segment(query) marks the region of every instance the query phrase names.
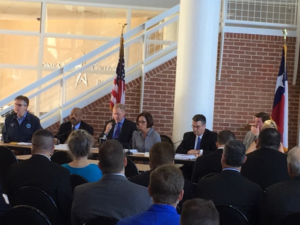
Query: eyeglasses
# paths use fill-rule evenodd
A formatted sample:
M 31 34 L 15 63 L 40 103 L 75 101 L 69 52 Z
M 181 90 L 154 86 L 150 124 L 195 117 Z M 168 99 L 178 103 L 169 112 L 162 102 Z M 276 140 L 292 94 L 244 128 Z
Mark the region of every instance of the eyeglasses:
M 26 106 L 28 105 L 19 104 L 15 103 L 15 106 L 21 107 L 22 106 Z
M 143 124 L 147 123 L 147 121 L 137 121 L 137 124 Z
M 204 125 L 199 126 L 201 125 L 197 126 L 195 126 L 191 125 L 192 128 L 195 129 L 193 128 L 198 129 L 204 126 Z

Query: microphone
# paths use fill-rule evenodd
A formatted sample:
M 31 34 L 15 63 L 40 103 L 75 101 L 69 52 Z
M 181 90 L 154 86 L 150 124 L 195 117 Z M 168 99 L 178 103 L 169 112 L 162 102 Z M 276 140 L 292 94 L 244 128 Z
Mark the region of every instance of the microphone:
M 183 141 L 184 140 L 179 140 L 181 141 L 173 142 L 173 146 L 174 145 Z
M 129 142 L 129 147 L 128 145 L 129 148 L 127 152 L 126 151 L 125 155 L 132 155 L 134 154 L 130 151 L 132 147 L 132 137 Z
M 59 135 L 55 135 L 54 139 L 55 138 L 60 141 L 59 142 L 61 141 L 59 140 L 61 136 L 62 137 L 64 135 L 71 133 L 73 130 L 69 130 L 69 131 L 63 133 Z

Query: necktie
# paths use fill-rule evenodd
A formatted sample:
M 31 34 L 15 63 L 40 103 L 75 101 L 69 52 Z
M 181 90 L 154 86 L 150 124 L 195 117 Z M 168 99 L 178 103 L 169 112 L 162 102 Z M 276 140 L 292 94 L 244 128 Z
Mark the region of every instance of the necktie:
M 200 149 L 201 139 L 199 135 L 197 144 L 196 149 L 197 150 L 199 150 Z
M 114 139 L 118 139 L 120 134 L 121 128 L 121 123 L 117 123 L 117 127 L 115 132 Z
M 75 127 L 76 126 L 73 126 L 72 131 L 76 130 Z

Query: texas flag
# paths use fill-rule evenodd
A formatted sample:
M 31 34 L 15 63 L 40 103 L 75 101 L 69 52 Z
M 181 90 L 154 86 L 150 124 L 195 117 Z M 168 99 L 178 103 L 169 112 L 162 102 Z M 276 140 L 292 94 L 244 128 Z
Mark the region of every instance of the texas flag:
M 288 82 L 287 78 L 286 61 L 286 57 L 287 49 L 286 45 L 283 45 L 282 57 L 278 76 L 276 85 L 275 94 L 272 112 L 272 118 L 276 123 L 278 127 L 278 130 L 281 134 L 281 139 L 283 146 L 284 150 L 287 151 L 288 149 Z

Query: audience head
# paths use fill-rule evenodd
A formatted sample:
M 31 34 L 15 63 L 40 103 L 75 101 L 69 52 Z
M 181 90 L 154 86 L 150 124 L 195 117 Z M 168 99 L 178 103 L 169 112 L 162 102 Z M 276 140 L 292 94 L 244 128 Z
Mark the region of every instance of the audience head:
M 26 112 L 29 105 L 29 100 L 26 96 L 20 95 L 15 98 L 14 108 L 14 112 L 16 113 L 18 117 L 22 117 Z
M 75 107 L 77 108 L 74 108 L 71 112 L 70 117 L 69 115 L 70 121 L 71 122 L 73 126 L 75 126 L 81 122 L 83 113 L 82 109 Z
M 219 225 L 219 214 L 215 207 L 214 203 L 211 201 L 204 200 L 202 199 L 196 198 L 194 199 L 188 200 L 184 202 L 181 214 L 180 223 L 180 225 Z
M 220 131 L 218 135 L 217 140 L 219 146 L 224 146 L 227 142 L 231 140 L 235 140 L 235 136 L 234 133 L 229 130 L 224 130 Z
M 281 138 L 281 136 L 280 134 L 276 129 L 272 128 L 266 128 L 261 131 L 258 138 L 258 145 L 257 143 L 258 148 L 267 148 L 275 150 L 279 151 L 278 150 L 280 146 Z
M 94 143 L 94 139 L 89 133 L 84 130 L 79 129 L 74 131 L 69 135 L 69 136 L 67 140 L 67 144 L 70 151 L 74 157 L 74 158 L 78 158 L 87 157 Z
M 192 125 L 193 131 L 196 136 L 200 136 L 204 133 L 206 126 L 206 120 L 205 116 L 201 114 L 199 114 L 195 115 L 192 119 Z
M 121 122 L 122 120 L 125 116 L 125 105 L 120 103 L 118 103 L 114 105 L 113 110 L 113 117 L 116 123 Z
M 257 129 L 258 127 L 260 131 L 261 130 L 264 122 L 267 120 L 270 120 L 270 116 L 266 113 L 264 112 L 260 112 L 256 114 L 255 117 L 255 126 Z
M 268 128 L 270 128 L 277 129 L 277 125 L 276 125 L 275 121 L 271 120 L 267 120 L 263 123 L 262 130 Z
M 103 174 L 118 173 L 124 173 L 124 168 L 127 164 L 127 160 L 124 153 L 122 145 L 116 140 L 109 140 L 100 145 L 98 157 L 99 159 L 99 168 L 102 170 Z
M 289 150 L 287 158 L 288 167 L 288 171 L 291 178 L 292 177 L 300 176 L 300 147 L 298 146 L 296 146 Z
M 241 167 L 244 162 L 246 161 L 246 157 L 245 152 L 246 154 L 246 149 L 243 143 L 239 141 L 235 140 L 230 140 L 232 141 L 227 142 L 224 148 L 222 158 L 222 167 L 233 167 L 237 168 Z
M 152 115 L 148 112 L 145 111 L 141 113 L 137 116 L 136 121 L 136 122 L 138 129 L 139 129 L 143 131 L 147 130 L 147 129 L 152 127 L 154 124 Z
M 165 165 L 168 164 L 173 164 L 175 155 L 175 152 L 173 148 L 170 143 L 164 142 L 156 142 L 151 148 L 149 152 L 149 164 L 151 169 L 153 169 L 159 166 Z
M 149 194 L 153 199 L 153 203 L 160 204 L 165 204 L 174 206 L 176 209 L 177 203 L 181 200 L 183 196 L 183 192 L 184 180 L 181 170 L 173 165 L 164 165 L 158 167 L 151 172 L 149 187 L 148 185 Z
M 38 130 L 33 134 L 31 142 L 32 142 L 32 154 L 34 154 L 39 153 L 44 154 L 50 157 L 53 153 L 54 149 L 54 139 L 53 134 L 49 131 L 45 129 L 42 129 Z

